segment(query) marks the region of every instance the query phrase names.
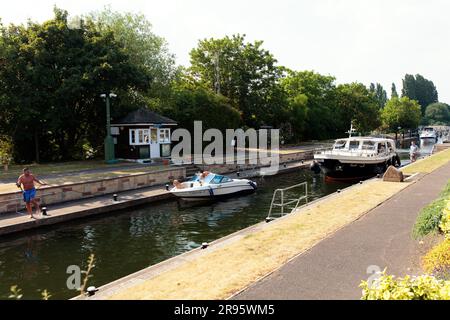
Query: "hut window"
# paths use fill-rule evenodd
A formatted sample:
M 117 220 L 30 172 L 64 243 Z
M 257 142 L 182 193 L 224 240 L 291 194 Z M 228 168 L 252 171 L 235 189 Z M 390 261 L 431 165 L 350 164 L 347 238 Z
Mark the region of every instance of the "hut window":
M 130 130 L 130 145 L 134 145 L 136 142 L 135 134 L 135 130 Z
M 159 132 L 159 142 L 162 143 L 170 143 L 170 129 L 160 129 Z
M 148 145 L 150 142 L 150 134 L 149 129 L 131 129 L 130 132 L 130 145 Z

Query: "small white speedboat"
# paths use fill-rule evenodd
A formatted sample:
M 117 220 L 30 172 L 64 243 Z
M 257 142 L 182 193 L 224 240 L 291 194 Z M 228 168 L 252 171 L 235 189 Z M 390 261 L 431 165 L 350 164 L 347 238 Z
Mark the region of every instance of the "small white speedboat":
M 431 127 L 426 127 L 424 128 L 423 128 L 420 134 L 420 139 L 428 139 L 437 140 L 437 133 L 435 129 Z
M 181 183 L 175 183 L 173 188 L 169 190 L 174 196 L 187 200 L 217 199 L 216 198 L 228 197 L 239 194 L 252 193 L 256 190 L 257 184 L 253 181 L 246 179 L 233 179 L 225 176 L 212 173 L 205 176 L 199 175 L 194 176 L 191 180 Z

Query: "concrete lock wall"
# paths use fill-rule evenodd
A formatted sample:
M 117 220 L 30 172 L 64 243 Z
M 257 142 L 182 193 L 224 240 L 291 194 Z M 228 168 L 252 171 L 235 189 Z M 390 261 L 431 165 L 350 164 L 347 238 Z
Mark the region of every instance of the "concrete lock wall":
M 85 182 L 80 183 L 66 184 L 59 186 L 53 186 L 40 188 L 37 192 L 37 197 L 40 201 L 41 205 L 47 205 L 61 203 L 69 201 L 77 200 L 130 190 L 165 184 L 174 179 L 182 179 L 186 176 L 186 171 L 184 167 L 173 168 L 146 173 L 129 175 L 125 176 Z M 0 214 L 11 212 L 15 212 L 24 208 L 24 203 L 22 197 L 22 191 L 11 193 L 0 194 Z
M 204 165 L 200 166 L 202 170 L 205 170 L 219 174 L 224 174 L 232 172 L 247 170 L 251 170 L 255 168 L 262 167 L 258 160 L 256 164 L 251 164 L 249 159 L 247 159 L 246 164 L 239 164 L 241 165 L 233 164 L 220 164 Z M 279 155 L 279 163 L 282 164 L 292 162 L 297 162 L 303 160 L 309 160 L 313 158 L 313 150 L 308 151 L 304 151 L 288 153 Z

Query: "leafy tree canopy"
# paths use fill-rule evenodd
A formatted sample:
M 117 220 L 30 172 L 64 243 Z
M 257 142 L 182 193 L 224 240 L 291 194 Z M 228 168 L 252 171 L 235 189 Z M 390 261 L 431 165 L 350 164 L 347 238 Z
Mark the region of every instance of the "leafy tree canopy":
M 406 74 L 403 82 L 402 97 L 407 97 L 418 102 L 421 107 L 422 115 L 425 113 L 425 109 L 429 104 L 433 103 L 438 102 L 438 93 L 436 88 L 433 82 L 424 78 L 422 75 L 418 74 L 416 76 L 412 75 Z
M 397 131 L 399 127 L 406 129 L 413 129 L 417 128 L 421 119 L 421 112 L 420 105 L 414 100 L 412 100 L 407 97 L 398 98 L 394 97 L 388 101 L 385 107 L 381 112 L 381 119 L 384 126 L 390 130 Z
M 278 112 L 282 103 L 282 94 L 278 85 L 278 81 L 283 75 L 283 69 L 276 65 L 277 61 L 270 52 L 262 48 L 263 42 L 257 41 L 250 43 L 245 41 L 245 35 L 239 35 L 227 36 L 221 39 L 207 39 L 199 41 L 197 48 L 193 49 L 190 54 L 191 58 L 191 66 L 188 71 L 199 85 L 219 93 L 228 98 L 233 106 L 241 112 L 245 125 L 257 127 L 263 124 L 276 124 L 271 122 L 276 121 Z
M 434 103 L 429 105 L 428 105 L 426 109 L 425 114 L 426 123 L 429 125 L 449 125 L 450 123 L 450 107 L 448 104 L 442 103 Z
M 68 22 L 68 12 L 55 8 L 55 18 L 41 24 L 30 22 L 26 25 L 12 25 L 0 29 L 3 48 L 0 60 L 7 61 L 0 70 L 0 96 L 3 102 L 0 107 L 1 119 L 6 119 L 3 130 L 14 138 L 16 155 L 21 160 L 39 160 L 39 154 L 45 160 L 55 160 L 76 158 L 81 156 L 82 145 L 87 141 L 95 148 L 100 148 L 104 137 L 104 131 L 105 117 L 104 103 L 98 96 L 102 93 L 114 91 L 120 96 L 113 109 L 120 113 L 122 101 L 130 101 L 133 93 L 147 90 L 149 85 L 149 77 L 142 69 L 132 63 L 122 43 L 116 40 L 111 32 L 100 33 L 92 20 L 81 21 L 77 28 L 71 27 Z
M 115 40 L 119 42 L 128 56 L 132 64 L 145 70 L 151 80 L 149 92 L 147 92 L 139 98 L 151 107 L 156 108 L 160 107 L 162 99 L 165 99 L 170 93 L 170 87 L 173 80 L 177 77 L 179 70 L 175 65 L 175 60 L 174 55 L 169 52 L 168 45 L 165 39 L 153 33 L 153 29 L 152 25 L 143 14 L 124 13 L 113 11 L 108 5 L 104 10 L 92 13 L 87 16 L 88 20 L 93 21 L 95 30 L 102 34 L 112 34 Z
M 338 85 L 336 98 L 338 109 L 340 114 L 341 122 L 343 125 L 347 124 L 347 128 L 350 127 L 350 123 L 353 123 L 359 132 L 369 132 L 379 127 L 380 123 L 379 114 L 380 102 L 375 95 L 370 92 L 362 83 L 351 83 L 349 84 Z

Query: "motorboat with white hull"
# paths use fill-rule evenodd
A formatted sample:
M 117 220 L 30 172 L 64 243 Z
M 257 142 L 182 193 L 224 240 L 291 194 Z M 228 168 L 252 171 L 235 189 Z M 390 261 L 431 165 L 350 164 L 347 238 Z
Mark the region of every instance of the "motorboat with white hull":
M 422 129 L 420 135 L 420 139 L 437 140 L 437 133 L 435 129 L 431 127 L 426 127 Z
M 174 182 L 174 187 L 169 190 L 173 195 L 184 200 L 206 200 L 230 197 L 236 195 L 253 193 L 257 188 L 256 182 L 246 179 L 233 179 L 226 176 L 211 173 L 206 174 L 208 175 L 196 175 L 190 180 L 182 183 L 178 182 Z
M 318 152 L 314 156 L 315 162 L 330 180 L 340 180 L 363 179 L 379 174 L 383 173 L 389 165 L 400 166 L 400 159 L 397 153 L 394 140 L 385 138 L 363 137 L 350 137 L 336 140 L 332 149 Z

